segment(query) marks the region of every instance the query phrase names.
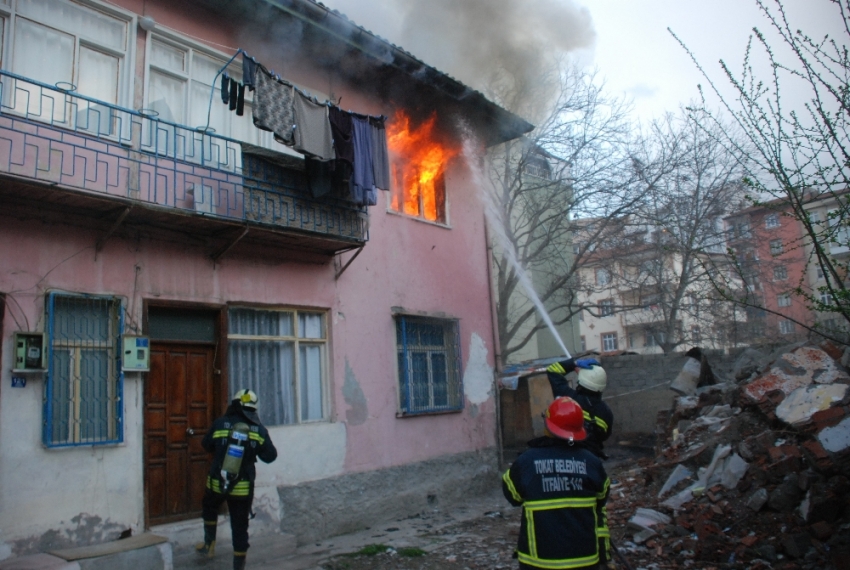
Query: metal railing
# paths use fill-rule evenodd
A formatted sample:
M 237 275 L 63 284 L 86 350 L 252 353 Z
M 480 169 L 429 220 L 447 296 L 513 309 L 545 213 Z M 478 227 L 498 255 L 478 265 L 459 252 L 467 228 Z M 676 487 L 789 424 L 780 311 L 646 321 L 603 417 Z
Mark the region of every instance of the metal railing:
M 357 242 L 367 242 L 368 214 L 365 207 L 356 205 L 341 196 L 328 195 L 316 200 L 311 194 L 303 171 L 287 169 L 262 159 L 244 154 L 241 142 L 213 133 L 211 129 L 189 127 L 160 119 L 155 110 L 130 110 L 76 93 L 75 85 L 59 83 L 52 86 L 6 71 L 0 71 L 0 172 L 77 190 L 129 199 L 153 206 L 173 208 L 219 218 L 242 220 L 255 225 L 301 230 Z

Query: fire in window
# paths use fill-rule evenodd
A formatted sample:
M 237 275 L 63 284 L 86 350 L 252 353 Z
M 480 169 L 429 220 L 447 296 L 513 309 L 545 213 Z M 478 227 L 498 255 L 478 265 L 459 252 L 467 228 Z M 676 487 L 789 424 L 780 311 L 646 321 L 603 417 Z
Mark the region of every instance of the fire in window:
M 392 121 L 387 123 L 387 141 L 392 163 L 391 202 L 390 207 L 393 211 L 439 223 L 447 223 L 445 172 L 448 163 L 460 150 L 440 137 L 435 127 L 436 114 L 420 125 L 414 127 L 410 118 L 402 111 L 397 111 Z

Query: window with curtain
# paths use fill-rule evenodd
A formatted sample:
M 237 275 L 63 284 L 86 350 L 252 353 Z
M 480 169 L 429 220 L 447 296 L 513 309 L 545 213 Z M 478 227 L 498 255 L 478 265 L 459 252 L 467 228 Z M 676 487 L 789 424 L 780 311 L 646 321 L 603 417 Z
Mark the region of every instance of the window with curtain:
M 454 320 L 438 319 L 398 315 L 396 321 L 398 368 L 400 388 L 400 409 L 402 415 L 458 411 L 464 408 L 458 322 Z
M 103 105 L 79 99 L 72 95 L 82 95 L 107 103 L 126 106 L 129 99 L 126 77 L 129 67 L 126 62 L 130 44 L 129 15 L 125 15 L 93 3 L 82 4 L 65 0 L 17 0 L 9 3 L 9 10 L 0 7 L 0 14 L 14 23 L 10 29 L 12 57 L 10 64 L 4 64 L 14 73 L 49 85 L 61 87 L 65 92 L 43 89 L 25 81 L 10 82 L 3 90 L 3 106 L 34 119 L 104 135 L 116 134 L 121 122 L 117 112 Z
M 123 440 L 121 425 L 122 410 L 121 399 L 121 375 L 118 366 L 121 308 L 119 300 L 111 297 L 81 296 L 53 293 L 47 297 L 48 367 L 45 390 L 43 442 L 49 447 L 116 443 Z
M 326 365 L 327 343 L 326 314 L 322 312 L 283 309 L 274 310 L 234 307 L 228 311 L 228 347 L 230 398 L 241 389 L 251 389 L 259 396 L 259 416 L 265 425 L 284 425 L 320 421 L 326 418 L 324 400 L 327 380 Z

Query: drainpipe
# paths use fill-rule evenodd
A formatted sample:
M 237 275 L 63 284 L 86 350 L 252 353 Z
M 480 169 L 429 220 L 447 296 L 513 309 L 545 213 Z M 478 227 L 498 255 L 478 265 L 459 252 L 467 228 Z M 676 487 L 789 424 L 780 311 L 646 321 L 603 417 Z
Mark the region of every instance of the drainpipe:
M 492 341 L 494 349 L 494 362 L 497 375 L 500 373 L 502 368 L 501 359 L 501 351 L 499 334 L 498 329 L 498 315 L 494 295 L 491 268 L 492 259 L 493 255 L 491 242 L 489 236 L 488 224 L 486 213 L 484 213 L 484 232 L 486 243 L 486 264 L 488 284 L 488 295 L 491 313 L 491 319 Z M 496 437 L 498 453 L 499 467 L 500 471 L 504 462 L 503 443 L 501 419 L 501 406 L 499 388 L 494 376 L 494 393 L 496 424 Z

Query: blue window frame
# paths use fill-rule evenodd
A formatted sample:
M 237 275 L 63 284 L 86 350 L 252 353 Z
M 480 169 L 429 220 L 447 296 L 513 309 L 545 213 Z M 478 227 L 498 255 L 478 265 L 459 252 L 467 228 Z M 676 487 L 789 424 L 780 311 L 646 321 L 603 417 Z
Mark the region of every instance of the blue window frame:
M 456 320 L 439 319 L 398 315 L 396 319 L 397 347 L 400 389 L 400 415 L 411 415 L 463 410 L 464 405 L 461 372 L 461 357 L 459 341 L 459 326 Z
M 119 343 L 123 322 L 123 312 L 119 299 L 112 297 L 50 293 L 47 298 L 47 346 L 48 370 L 45 384 L 43 442 L 48 447 L 108 444 L 123 442 L 123 375 L 121 371 Z

